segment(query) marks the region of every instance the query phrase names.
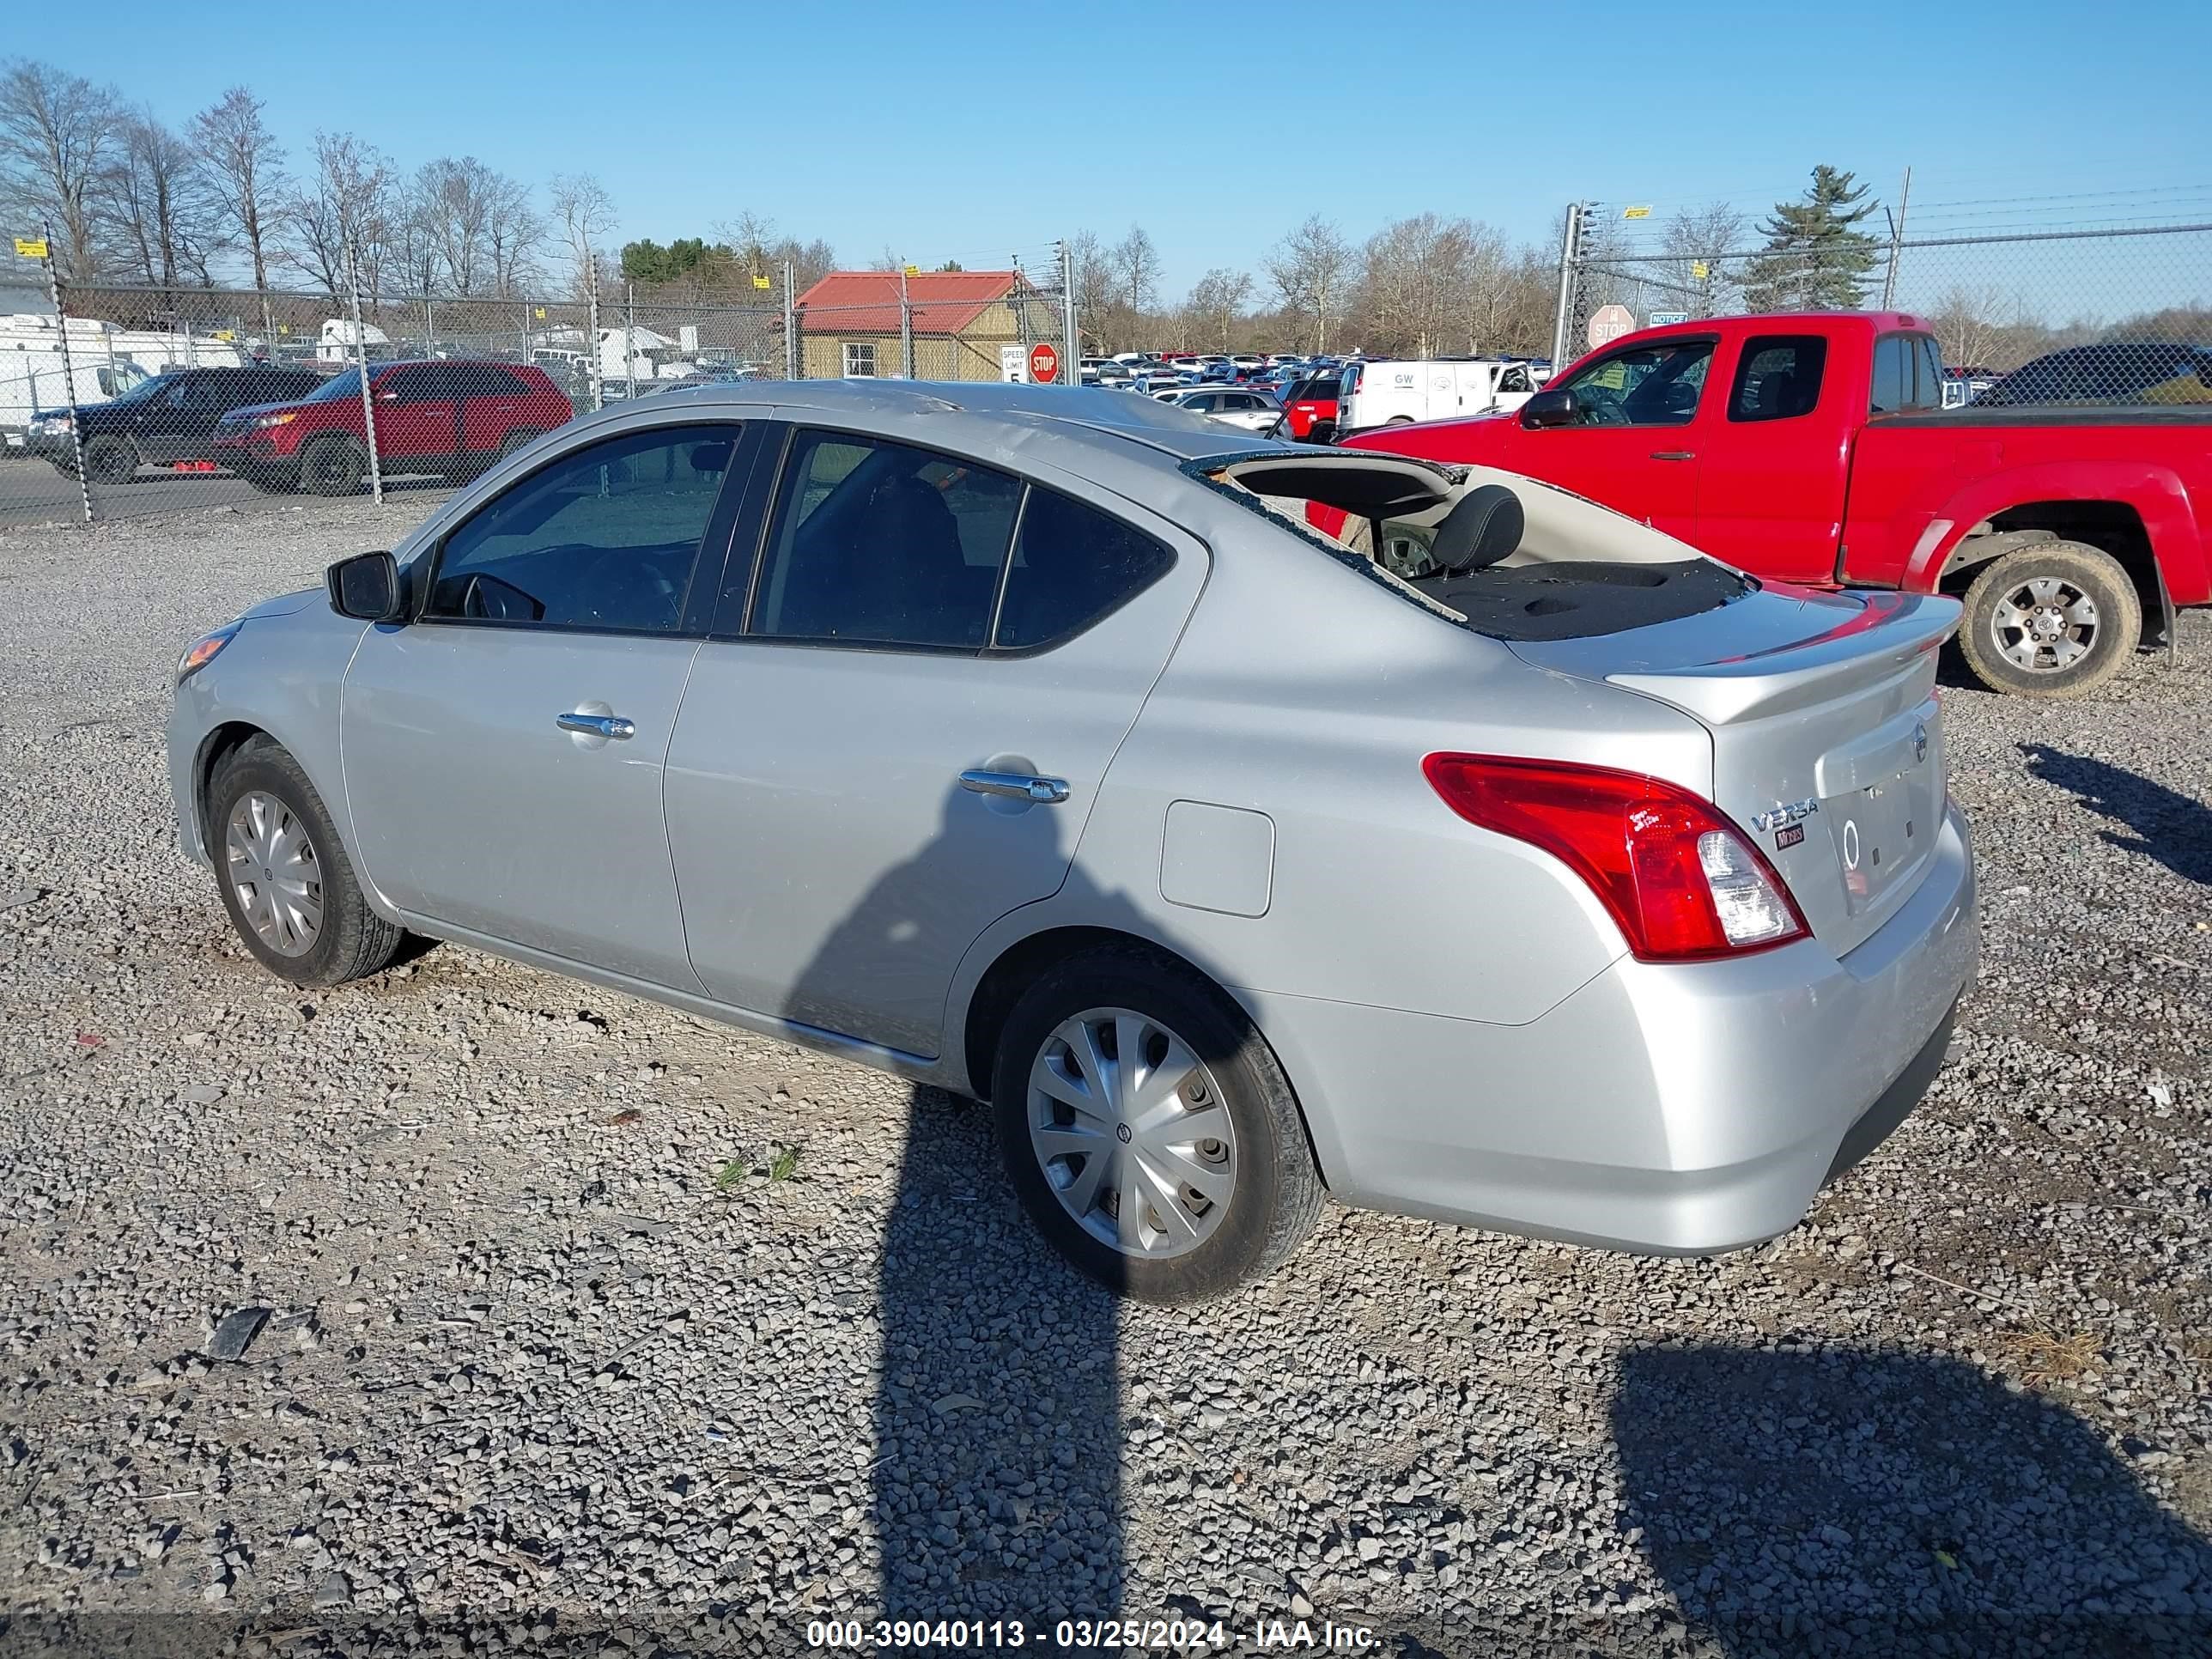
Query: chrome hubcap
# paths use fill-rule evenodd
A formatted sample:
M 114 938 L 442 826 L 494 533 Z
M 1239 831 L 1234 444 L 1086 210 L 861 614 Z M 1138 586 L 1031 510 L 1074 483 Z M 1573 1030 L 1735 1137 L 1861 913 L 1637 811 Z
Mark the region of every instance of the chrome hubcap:
M 1031 1065 L 1027 1115 L 1033 1152 L 1061 1206 L 1091 1235 L 1127 1255 L 1156 1259 L 1178 1256 L 1204 1243 L 1218 1227 L 1232 1200 L 1237 1175 L 1236 1135 L 1218 1084 L 1186 1042 L 1159 1022 L 1125 1008 L 1088 1009 L 1061 1024 L 1048 1036 Z
M 2057 577 L 2036 577 L 2020 585 L 2000 598 L 1990 621 L 1991 641 L 1997 651 L 2015 665 L 2033 672 L 2056 672 L 2074 665 L 2093 648 L 2100 621 L 2094 600 L 2081 588 Z
M 323 919 L 323 889 L 319 860 L 304 826 L 280 799 L 264 792 L 251 791 L 239 799 L 228 816 L 225 840 L 227 874 L 240 910 L 263 942 L 283 956 L 306 955 L 319 938 Z

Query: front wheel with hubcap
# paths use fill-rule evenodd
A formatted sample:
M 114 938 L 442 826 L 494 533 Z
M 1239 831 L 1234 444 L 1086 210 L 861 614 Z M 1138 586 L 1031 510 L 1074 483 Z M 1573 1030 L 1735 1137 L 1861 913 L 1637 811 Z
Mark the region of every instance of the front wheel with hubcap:
M 1994 690 L 2023 696 L 2056 700 L 2087 695 L 2119 672 L 2142 638 L 2142 601 L 2128 573 L 2109 553 L 2084 544 L 2053 540 L 2032 544 L 1990 562 L 1967 590 L 1960 639 L 1962 653 L 1977 677 Z
M 84 467 L 88 476 L 96 482 L 112 484 L 128 483 L 135 475 L 139 461 L 134 447 L 125 439 L 106 434 L 93 440 L 84 447 Z
M 1316 1223 L 1322 1190 L 1291 1089 L 1271 1051 L 1234 1002 L 1183 965 L 1138 947 L 1109 947 L 1073 957 L 1044 974 L 1021 1000 L 1006 1022 L 994 1071 L 993 1095 L 1003 1156 L 1029 1214 L 1050 1242 L 1089 1276 L 1136 1299 L 1175 1304 L 1219 1294 L 1268 1273 L 1294 1251 Z
M 210 787 L 208 821 L 222 899 L 239 936 L 256 958 L 278 976 L 301 986 L 331 986 L 378 971 L 390 963 L 405 938 L 403 930 L 372 911 L 320 796 L 290 753 L 264 737 L 246 743 L 222 763 Z

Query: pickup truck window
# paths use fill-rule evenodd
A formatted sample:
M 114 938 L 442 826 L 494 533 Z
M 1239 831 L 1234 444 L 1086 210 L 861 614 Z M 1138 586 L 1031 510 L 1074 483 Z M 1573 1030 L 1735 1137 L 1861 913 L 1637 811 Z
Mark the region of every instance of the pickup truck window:
M 1941 364 L 1931 337 L 1921 335 L 1893 334 L 1878 338 L 1875 346 L 1869 412 L 1876 415 L 1915 410 L 1936 410 L 1942 406 Z
M 1727 418 L 1732 422 L 1764 422 L 1811 415 L 1819 399 L 1824 374 L 1826 338 L 1812 335 L 1757 336 L 1745 341 L 1729 397 Z
M 1714 349 L 1712 341 L 1692 340 L 1629 348 L 1589 364 L 1565 384 L 1577 396 L 1573 426 L 1658 426 L 1687 424 L 1694 416 Z

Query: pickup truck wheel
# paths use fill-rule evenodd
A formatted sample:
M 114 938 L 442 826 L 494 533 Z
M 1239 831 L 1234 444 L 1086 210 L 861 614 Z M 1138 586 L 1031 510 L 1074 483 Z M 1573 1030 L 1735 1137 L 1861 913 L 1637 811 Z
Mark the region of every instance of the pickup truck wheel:
M 2122 671 L 2141 640 L 2141 599 L 2128 573 L 2109 554 L 2085 544 L 2054 541 L 2035 544 L 1995 560 L 1978 575 L 1966 594 L 1960 646 L 1969 666 L 1983 683 L 1996 690 L 2032 698 L 2060 699 L 2087 696 Z
M 136 473 L 139 459 L 132 446 L 125 440 L 111 435 L 96 437 L 84 447 L 84 466 L 91 479 L 104 483 L 118 484 L 129 482 Z
M 293 756 L 272 740 L 256 738 L 225 761 L 210 790 L 209 839 L 223 905 L 243 944 L 267 969 L 297 986 L 331 986 L 380 971 L 390 963 L 405 939 L 404 931 L 372 911 L 320 796 Z
M 994 1067 L 993 1100 L 1003 1158 L 1024 1206 L 1045 1237 L 1079 1269 L 1110 1288 L 1138 1300 L 1171 1304 L 1215 1297 L 1272 1272 L 1304 1241 L 1317 1221 L 1323 1192 L 1292 1091 L 1267 1045 L 1232 1000 L 1185 966 L 1137 946 L 1106 946 L 1068 959 L 1040 977 L 1015 1006 L 1003 1030 Z
M 319 440 L 308 448 L 301 459 L 301 483 L 307 490 L 324 496 L 347 496 L 357 492 L 366 469 L 366 460 L 360 445 L 350 437 L 338 436 Z

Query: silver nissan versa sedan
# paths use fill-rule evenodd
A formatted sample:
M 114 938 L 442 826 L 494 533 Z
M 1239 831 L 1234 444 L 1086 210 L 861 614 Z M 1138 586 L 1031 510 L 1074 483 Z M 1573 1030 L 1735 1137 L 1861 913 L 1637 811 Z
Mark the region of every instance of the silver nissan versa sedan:
M 1170 1302 L 1221 1292 L 1283 1261 L 1313 1226 L 1325 1193 L 1347 1203 L 1643 1252 L 1705 1254 L 1771 1237 L 1904 1118 L 1936 1071 L 1978 945 L 1969 833 L 1947 798 L 1936 654 L 1959 617 L 1953 600 L 1765 586 L 1591 502 L 1518 476 L 1266 441 L 1113 390 L 811 382 L 713 386 L 605 412 L 548 434 L 457 494 L 392 552 L 364 552 L 198 641 L 180 661 L 168 759 L 181 831 L 253 955 L 294 983 L 325 986 L 379 971 L 409 932 L 459 941 L 988 1100 L 1013 1184 L 1045 1237 L 1085 1271 L 1135 1297 Z

